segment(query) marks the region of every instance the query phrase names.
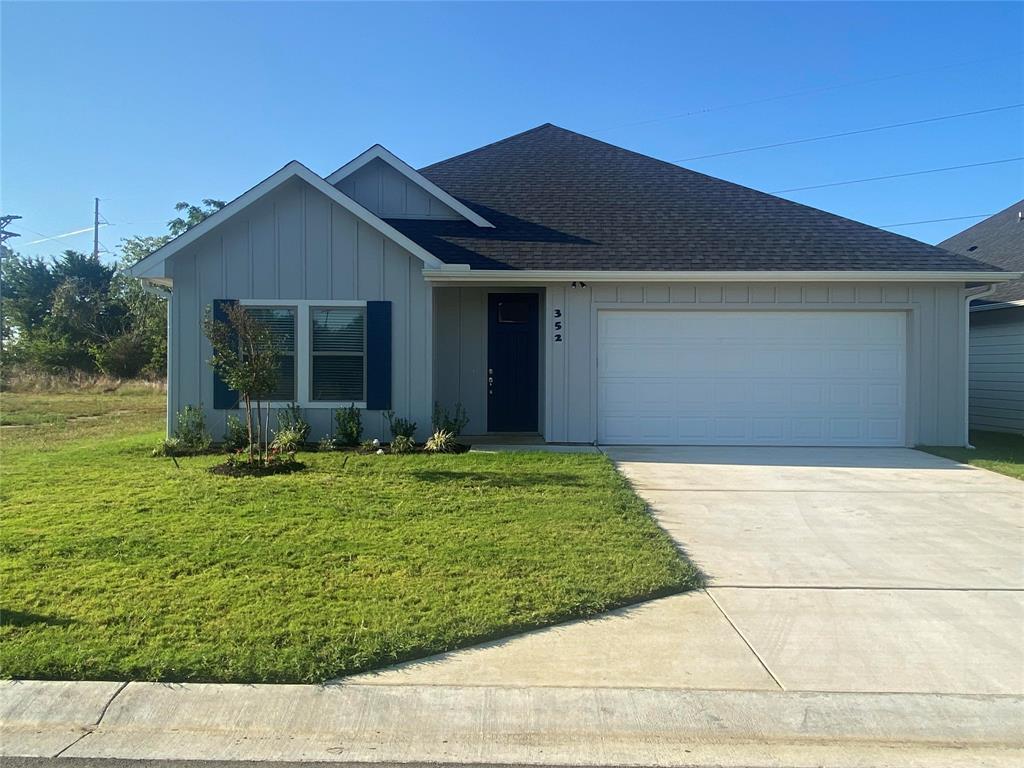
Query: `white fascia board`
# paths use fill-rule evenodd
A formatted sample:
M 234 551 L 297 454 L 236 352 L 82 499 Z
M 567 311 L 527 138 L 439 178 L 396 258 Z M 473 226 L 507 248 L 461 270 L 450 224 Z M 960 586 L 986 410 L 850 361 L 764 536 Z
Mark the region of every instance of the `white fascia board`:
M 148 256 L 126 269 L 126 273 L 130 276 L 143 279 L 152 280 L 163 278 L 167 278 L 165 266 L 165 260 L 154 261 L 150 262 Z
M 302 179 L 342 207 L 420 259 L 427 268 L 442 269 L 443 263 L 432 254 L 336 188 L 298 161 L 291 162 L 198 224 L 127 269 L 127 275 L 138 278 L 144 278 L 156 275 L 163 276 L 163 270 L 155 270 L 169 257 L 185 248 L 214 228 L 225 222 L 294 177 Z
M 448 193 L 430 181 L 400 158 L 381 145 L 376 144 L 325 178 L 327 182 L 334 185 L 375 159 L 380 159 L 418 186 L 453 209 L 468 220 L 479 227 L 494 228 L 492 224 Z
M 431 282 L 490 283 L 503 284 L 530 283 L 537 284 L 572 281 L 603 282 L 884 282 L 1004 282 L 1019 279 L 1022 273 L 994 272 L 917 271 L 655 271 L 521 270 L 460 270 L 424 268 L 425 279 Z

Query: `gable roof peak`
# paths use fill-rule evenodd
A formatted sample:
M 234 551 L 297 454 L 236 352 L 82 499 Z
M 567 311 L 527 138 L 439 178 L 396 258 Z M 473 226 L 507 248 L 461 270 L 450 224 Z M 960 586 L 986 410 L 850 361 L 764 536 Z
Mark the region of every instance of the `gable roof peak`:
M 293 178 L 298 178 L 420 259 L 427 267 L 443 268 L 443 263 L 425 248 L 342 192 L 297 160 L 293 160 L 196 225 L 179 235 L 128 268 L 126 273 L 130 276 L 149 281 L 159 280 L 170 283 L 163 267 L 168 258 L 185 248 L 210 231 L 246 209 Z
M 442 188 L 425 177 L 415 169 L 380 143 L 376 143 L 326 177 L 326 182 L 337 187 L 344 179 L 370 163 L 377 161 L 385 163 L 411 182 L 453 210 L 458 214 L 478 227 L 493 228 L 493 224 Z

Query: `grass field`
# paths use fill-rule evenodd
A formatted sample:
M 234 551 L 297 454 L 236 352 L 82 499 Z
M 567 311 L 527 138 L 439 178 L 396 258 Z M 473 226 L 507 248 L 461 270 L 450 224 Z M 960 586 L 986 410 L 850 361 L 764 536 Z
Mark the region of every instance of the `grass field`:
M 112 392 L 0 395 L 2 466 L 0 674 L 6 677 L 255 682 L 314 682 L 693 587 L 701 578 L 646 513 L 644 506 L 601 455 L 491 454 L 382 456 L 329 453 L 300 454 L 310 468 L 300 473 L 245 480 L 214 476 L 206 471 L 220 456 L 171 460 L 148 457 L 162 433 L 164 397 L 150 388 L 127 386 Z
M 975 449 L 948 447 L 921 447 L 927 452 L 967 464 L 992 470 L 1024 481 L 1024 435 L 994 432 L 975 431 L 970 433 L 970 440 Z

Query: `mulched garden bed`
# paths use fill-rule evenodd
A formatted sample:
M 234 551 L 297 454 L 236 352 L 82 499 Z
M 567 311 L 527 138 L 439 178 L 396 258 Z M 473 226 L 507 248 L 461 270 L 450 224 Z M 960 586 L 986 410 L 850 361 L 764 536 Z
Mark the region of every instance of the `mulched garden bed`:
M 300 471 L 306 467 L 304 463 L 296 461 L 279 461 L 266 465 L 258 463 L 252 464 L 226 462 L 209 468 L 209 473 L 233 477 L 259 477 L 280 474 L 288 474 Z

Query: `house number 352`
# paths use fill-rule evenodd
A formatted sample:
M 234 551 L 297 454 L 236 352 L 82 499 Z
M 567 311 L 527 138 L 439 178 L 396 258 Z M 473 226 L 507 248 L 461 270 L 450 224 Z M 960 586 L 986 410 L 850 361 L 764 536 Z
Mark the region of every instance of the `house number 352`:
M 553 328 L 554 332 L 553 337 L 554 342 L 563 342 L 563 332 L 562 310 L 557 308 L 553 310 Z

